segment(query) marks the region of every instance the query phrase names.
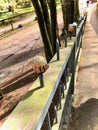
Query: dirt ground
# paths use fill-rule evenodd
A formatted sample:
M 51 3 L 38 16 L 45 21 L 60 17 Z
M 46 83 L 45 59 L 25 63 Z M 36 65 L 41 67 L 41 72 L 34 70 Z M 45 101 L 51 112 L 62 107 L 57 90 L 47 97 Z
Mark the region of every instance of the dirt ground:
M 19 30 L 11 35 L 0 40 L 0 88 L 2 88 L 3 92 L 3 98 L 4 99 L 0 100 L 0 126 L 6 120 L 8 116 L 18 103 L 21 99 L 26 93 L 33 83 L 34 80 L 36 79 L 37 75 L 33 72 L 31 64 L 31 61 L 34 56 L 38 54 L 39 55 L 44 55 L 44 49 L 40 37 L 40 32 L 39 34 L 37 23 L 34 24 L 23 29 Z M 36 29 L 33 28 L 37 27 L 36 28 Z

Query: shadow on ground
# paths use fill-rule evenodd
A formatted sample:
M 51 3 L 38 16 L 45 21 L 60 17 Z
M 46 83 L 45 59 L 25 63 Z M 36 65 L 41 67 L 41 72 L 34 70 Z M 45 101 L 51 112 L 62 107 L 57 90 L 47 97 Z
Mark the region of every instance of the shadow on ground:
M 24 74 L 26 76 L 20 76 L 18 80 L 18 78 L 13 79 L 13 83 L 11 80 L 11 84 L 9 81 L 9 83 L 4 85 L 2 89 L 3 93 L 3 98 L 4 99 L 0 100 L 0 106 L 1 104 L 0 110 L 1 114 L 0 112 L 0 121 L 7 117 L 8 115 L 9 117 L 9 115 L 19 102 L 22 98 L 27 92 L 28 90 L 31 86 L 38 76 L 37 74 L 32 71 L 34 70 L 30 70 Z M 32 94 L 31 92 L 30 94 Z
M 25 74 L 22 74 L 26 76 L 22 76 L 22 77 L 20 76 L 20 77 L 11 80 L 10 82 L 8 82 L 7 84 L 4 84 L 4 86 L 2 86 L 2 91 L 3 91 L 3 94 L 6 94 L 10 92 L 15 91 L 16 89 L 22 88 L 22 87 L 25 87 L 25 85 L 27 85 L 27 84 L 31 83 L 36 80 L 36 79 L 38 76 L 36 73 L 34 73 L 34 71 L 30 69 L 29 71 L 31 71 L 31 72 L 26 72 Z M 20 78 L 21 77 L 21 78 Z
M 19 54 L 15 54 L 11 55 L 8 57 L 6 56 L 8 55 L 4 56 L 8 58 L 4 59 L 1 63 L 0 61 L 0 69 L 5 69 L 6 67 L 10 67 L 11 66 L 19 63 L 29 59 L 30 58 L 31 58 L 39 54 L 43 51 L 43 47 L 39 47 L 39 48 L 34 49 L 36 50 L 29 50 L 25 52 L 23 52 Z
M 98 130 L 98 99 L 92 98 L 88 100 L 84 103 L 79 106 L 80 107 L 74 108 L 73 106 L 72 113 L 72 119 L 70 125 L 71 123 L 69 130 Z

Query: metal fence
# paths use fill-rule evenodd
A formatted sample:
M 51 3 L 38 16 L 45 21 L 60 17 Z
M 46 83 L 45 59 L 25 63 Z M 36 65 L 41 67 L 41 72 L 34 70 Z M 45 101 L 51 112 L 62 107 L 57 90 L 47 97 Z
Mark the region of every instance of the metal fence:
M 68 46 L 60 49 L 60 58 L 59 60 L 55 62 L 54 57 L 52 60 L 49 64 L 50 68 L 51 69 L 46 72 L 45 82 L 45 86 L 42 88 L 39 87 L 34 88 L 33 86 L 32 88 L 27 94 L 21 102 L 15 109 L 7 120 L 4 124 L 3 126 L 5 129 L 6 130 L 8 129 L 7 125 L 9 126 L 14 124 L 15 123 L 11 124 L 11 120 L 10 119 L 14 117 L 14 121 L 18 120 L 18 124 L 21 126 L 22 125 L 19 119 L 22 112 L 25 111 L 24 114 L 25 112 L 26 117 L 24 116 L 23 120 L 28 121 L 28 124 L 24 124 L 26 125 L 25 128 L 23 123 L 24 130 L 62 130 L 62 128 L 68 129 L 71 111 L 72 104 L 74 92 L 75 80 L 75 75 L 76 67 L 78 63 L 79 53 L 80 55 L 80 50 L 82 47 L 82 41 L 85 25 L 85 23 L 87 15 L 84 15 L 84 16 L 79 25 L 77 26 L 76 31 L 76 37 L 72 38 L 75 39 L 70 42 L 72 43 L 68 43 Z M 31 108 L 35 110 L 36 112 L 37 119 L 33 120 L 33 126 L 30 119 L 32 117 Z M 34 96 L 38 98 L 38 94 L 40 95 L 38 101 L 36 98 L 36 103 L 33 104 Z M 31 94 L 31 90 L 33 94 L 37 90 L 41 91 L 43 92 L 39 94 L 39 92 L 35 93 L 35 95 Z M 45 100 L 41 102 L 43 103 L 40 103 L 40 98 L 41 98 Z M 16 127 L 13 129 L 19 130 L 16 125 L 13 125 Z M 25 108 L 23 107 L 27 107 L 28 110 L 24 110 Z M 30 116 L 28 113 L 28 111 L 30 111 Z M 40 106 L 41 105 L 41 108 L 39 108 Z M 27 119 L 28 114 L 29 116 Z M 32 85 L 35 86 L 35 84 Z M 39 90 L 38 88 L 39 88 L 41 89 Z M 49 89 L 47 88 L 50 87 Z M 52 70 L 52 74 L 51 72 Z M 55 79 L 54 77 L 55 75 Z
M 82 47 L 82 42 L 83 34 L 85 26 L 86 17 L 88 16 L 84 15 L 83 19 L 80 23 L 76 29 L 76 35 L 74 43 L 70 52 L 65 60 L 65 62 L 62 68 L 62 71 L 60 72 L 58 80 L 56 82 L 54 87 L 55 89 L 54 94 L 52 91 L 52 95 L 49 96 L 54 98 L 50 98 L 43 110 L 44 114 L 45 114 L 46 111 L 46 116 L 43 116 L 43 112 L 41 115 L 39 120 L 36 125 L 35 130 L 44 130 L 42 129 L 49 130 L 62 130 L 62 128 L 66 128 L 67 130 L 69 123 L 70 115 L 72 103 L 74 93 L 75 77 L 75 72 L 78 61 L 80 50 Z M 46 117 L 45 118 L 45 119 L 42 118 Z

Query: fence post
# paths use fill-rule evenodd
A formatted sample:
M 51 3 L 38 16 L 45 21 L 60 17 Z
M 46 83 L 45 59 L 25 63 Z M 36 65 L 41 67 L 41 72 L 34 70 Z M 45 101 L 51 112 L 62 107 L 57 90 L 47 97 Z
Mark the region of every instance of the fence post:
M 71 87 L 71 94 L 73 95 L 74 94 L 74 90 L 75 80 L 75 64 L 76 66 L 75 61 L 75 43 L 72 51 L 72 56 L 70 60 L 71 60 L 72 68 L 72 74 Z
M 57 60 L 61 59 L 60 58 L 59 51 L 59 41 L 57 37 L 56 42 L 56 48 L 57 56 Z
M 67 31 L 65 29 L 65 47 L 67 47 Z

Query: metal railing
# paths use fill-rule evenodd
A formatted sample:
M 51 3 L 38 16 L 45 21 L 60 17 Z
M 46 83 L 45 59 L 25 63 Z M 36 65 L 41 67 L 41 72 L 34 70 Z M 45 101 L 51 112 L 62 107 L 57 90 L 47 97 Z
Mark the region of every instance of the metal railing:
M 45 130 L 62 130 L 63 127 L 67 129 L 69 124 L 70 115 L 72 102 L 73 98 L 74 90 L 75 70 L 78 61 L 80 50 L 82 47 L 82 41 L 83 35 L 86 19 L 87 16 L 85 15 L 77 28 L 75 40 L 71 50 L 67 56 L 67 57 L 61 71 L 57 80 L 54 87 L 55 89 L 54 94 L 52 90 L 51 94 L 52 92 L 52 95 L 50 95 L 49 101 L 44 108 L 44 113 L 46 110 L 46 114 L 44 122 L 41 122 L 43 117 L 43 113 L 40 118 L 40 119 L 37 123 L 35 129 L 36 130 L 44 130 L 45 127 Z M 52 112 L 53 117 L 51 119 L 51 110 Z M 39 125 L 40 124 L 42 125 Z
M 55 61 L 56 57 L 55 55 L 49 64 L 49 68 L 44 75 L 44 87 L 41 88 L 39 85 L 39 81 L 38 80 L 34 83 L 29 91 L 23 99 L 17 106 L 12 113 L 5 123 L 4 123 L 2 127 L 6 130 L 8 129 L 8 126 L 14 125 L 14 129 L 19 130 L 20 128 L 19 126 L 23 127 L 20 129 L 25 130 L 62 130 L 62 128 L 68 128 L 69 124 L 71 109 L 73 99 L 75 82 L 75 72 L 78 61 L 80 50 L 82 47 L 82 40 L 85 24 L 86 18 L 86 14 L 83 18 L 83 19 L 77 28 L 76 35 L 72 40 L 68 40 L 67 47 L 62 47 L 60 50 L 60 59 Z M 24 114 L 24 118 L 20 121 L 21 116 L 21 112 L 23 116 L 23 112 Z M 11 124 L 11 119 L 15 119 L 12 121 L 15 123 Z M 12 127 L 9 130 L 13 130 Z

